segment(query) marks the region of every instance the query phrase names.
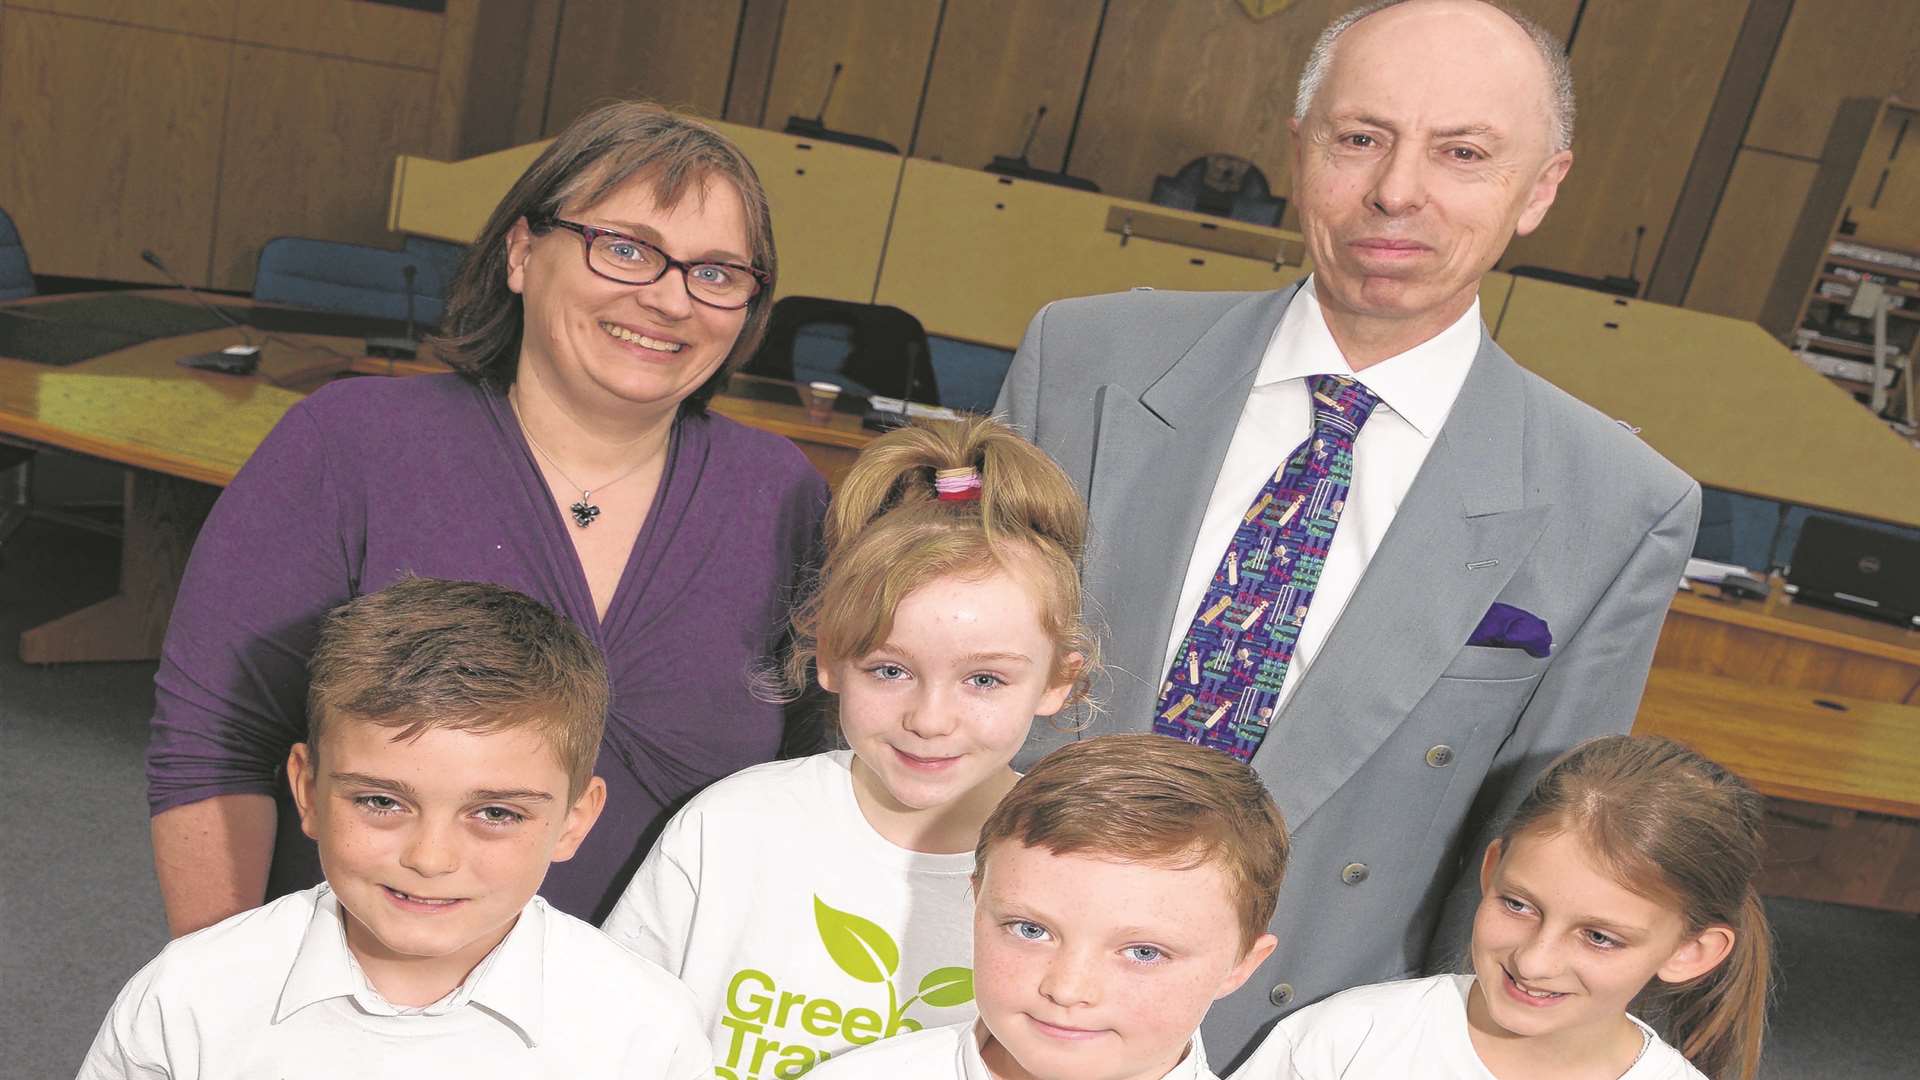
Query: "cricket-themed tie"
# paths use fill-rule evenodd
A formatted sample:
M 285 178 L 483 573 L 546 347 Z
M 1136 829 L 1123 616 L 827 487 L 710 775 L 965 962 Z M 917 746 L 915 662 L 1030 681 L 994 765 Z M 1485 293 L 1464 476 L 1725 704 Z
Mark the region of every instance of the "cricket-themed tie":
M 1314 413 L 1312 430 L 1257 494 L 1224 553 L 1162 686 L 1154 731 L 1251 759 L 1263 741 L 1278 706 L 1281 688 L 1351 485 L 1354 439 L 1380 400 L 1362 384 L 1342 376 L 1316 375 L 1308 381 Z

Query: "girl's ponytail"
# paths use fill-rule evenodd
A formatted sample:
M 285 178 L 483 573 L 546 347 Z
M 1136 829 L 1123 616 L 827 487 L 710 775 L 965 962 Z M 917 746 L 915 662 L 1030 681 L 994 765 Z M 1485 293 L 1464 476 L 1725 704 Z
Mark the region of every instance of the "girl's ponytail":
M 1083 685 L 1096 661 L 1096 644 L 1082 617 L 1079 572 L 1088 527 L 1085 505 L 1069 478 L 1047 455 L 1004 424 L 983 416 L 925 422 L 891 431 L 866 447 L 835 492 L 825 524 L 826 557 L 817 588 L 793 616 L 793 646 L 785 668 L 790 690 L 804 689 L 815 664 L 865 655 L 884 641 L 899 603 L 917 587 L 943 575 L 983 573 L 997 567 L 1014 570 L 1035 591 L 1042 624 L 1056 646 L 1056 676 Z
M 1713 971 L 1690 983 L 1652 991 L 1648 1003 L 1683 1055 L 1701 1072 L 1715 1080 L 1753 1080 L 1757 1075 L 1770 992 L 1770 975 L 1773 944 L 1764 908 L 1757 892 L 1750 887 L 1734 924 L 1735 938 L 1730 956 Z

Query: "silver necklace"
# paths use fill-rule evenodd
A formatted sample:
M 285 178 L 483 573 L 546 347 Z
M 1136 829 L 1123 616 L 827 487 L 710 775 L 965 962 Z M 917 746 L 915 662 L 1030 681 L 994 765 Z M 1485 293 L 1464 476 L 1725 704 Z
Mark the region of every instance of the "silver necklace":
M 580 490 L 580 499 L 567 506 L 576 526 L 583 529 L 591 525 L 602 512 L 600 507 L 591 501 L 592 490 L 578 484 L 562 469 L 551 455 L 537 442 L 519 409 L 515 398 L 508 394 L 509 403 L 528 443 L 571 487 Z M 648 462 L 644 456 L 640 461 L 618 476 L 598 486 L 602 490 L 625 479 Z

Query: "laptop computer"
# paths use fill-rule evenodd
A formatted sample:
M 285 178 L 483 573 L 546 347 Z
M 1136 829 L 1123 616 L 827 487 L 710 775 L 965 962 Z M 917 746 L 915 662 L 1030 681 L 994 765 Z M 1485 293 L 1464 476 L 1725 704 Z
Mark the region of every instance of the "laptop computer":
M 1786 590 L 1798 600 L 1920 628 L 1920 540 L 1831 518 L 1810 517 L 1803 525 L 1786 572 Z

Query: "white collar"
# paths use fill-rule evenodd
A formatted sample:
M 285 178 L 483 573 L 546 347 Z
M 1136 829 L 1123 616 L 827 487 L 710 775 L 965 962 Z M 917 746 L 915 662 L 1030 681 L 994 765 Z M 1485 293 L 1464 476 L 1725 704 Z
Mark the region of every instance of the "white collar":
M 1432 338 L 1355 374 L 1330 333 L 1318 301 L 1314 278 L 1310 275 L 1293 297 L 1268 346 L 1254 380 L 1255 387 L 1322 374 L 1336 374 L 1362 382 L 1389 409 L 1406 420 L 1422 437 L 1432 440 L 1444 422 L 1481 344 L 1482 330 L 1478 297 L 1460 318 Z
M 398 1007 L 386 1001 L 373 987 L 346 945 L 345 925 L 338 899 L 324 883 L 314 891 L 314 910 L 272 1017 L 277 1024 L 312 1004 L 340 997 L 350 998 L 363 1011 L 377 1015 L 442 1015 L 469 1004 L 477 1005 L 514 1029 L 530 1047 L 538 1045 L 543 1014 L 546 923 L 546 905 L 538 896 L 529 901 L 505 939 L 488 954 L 461 985 L 445 997 L 423 1008 Z
M 971 1024 L 960 1043 L 961 1063 L 961 1074 L 964 1080 L 993 1080 L 992 1074 L 984 1063 L 983 1048 L 989 1033 L 982 1017 Z M 1190 1039 L 1188 1053 L 1160 1080 L 1195 1080 L 1213 1075 L 1207 1071 L 1205 1054 L 1200 1033 L 1196 1030 Z

